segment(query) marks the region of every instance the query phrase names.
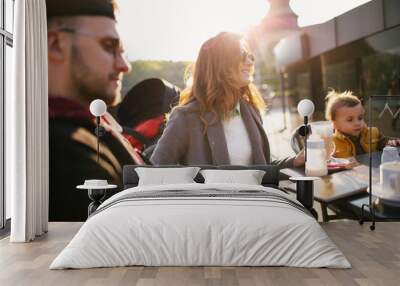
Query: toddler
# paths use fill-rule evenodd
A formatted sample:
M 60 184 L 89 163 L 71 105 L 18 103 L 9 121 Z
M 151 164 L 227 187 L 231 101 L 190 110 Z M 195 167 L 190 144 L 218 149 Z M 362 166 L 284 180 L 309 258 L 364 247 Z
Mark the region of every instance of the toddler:
M 400 139 L 389 140 L 382 135 L 379 130 L 375 127 L 368 128 L 364 120 L 364 109 L 360 100 L 349 91 L 341 93 L 332 91 L 327 95 L 326 118 L 333 123 L 334 131 L 333 140 L 335 144 L 335 150 L 334 157 L 340 158 L 355 157 L 355 156 L 369 152 L 370 148 L 372 152 L 377 151 L 381 151 L 385 145 L 395 146 L 400 145 Z M 371 145 L 369 141 L 369 134 L 371 134 Z

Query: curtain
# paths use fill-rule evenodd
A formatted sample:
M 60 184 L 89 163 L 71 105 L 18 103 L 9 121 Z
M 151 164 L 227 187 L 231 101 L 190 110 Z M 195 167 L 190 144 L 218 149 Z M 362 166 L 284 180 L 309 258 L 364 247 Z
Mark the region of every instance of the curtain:
M 6 187 L 11 189 L 11 233 L 10 242 L 28 242 L 48 231 L 48 120 L 47 45 L 47 28 L 45 0 L 20 0 L 15 2 L 15 33 L 13 50 L 14 54 L 13 93 L 6 98 L 6 179 Z

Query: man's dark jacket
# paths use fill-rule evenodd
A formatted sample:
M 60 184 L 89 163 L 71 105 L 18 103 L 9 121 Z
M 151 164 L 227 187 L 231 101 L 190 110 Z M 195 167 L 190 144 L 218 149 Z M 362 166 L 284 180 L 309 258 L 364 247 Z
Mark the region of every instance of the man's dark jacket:
M 49 192 L 49 221 L 86 221 L 88 206 L 90 202 L 86 190 L 77 190 L 75 186 L 83 184 L 85 179 L 106 179 L 111 184 L 122 185 L 122 167 L 126 164 L 133 164 L 131 157 L 123 145 L 109 131 L 100 139 L 100 160 L 97 164 L 97 140 L 94 132 L 95 126 L 93 118 L 88 109 L 69 99 L 49 96 L 49 173 L 50 177 Z

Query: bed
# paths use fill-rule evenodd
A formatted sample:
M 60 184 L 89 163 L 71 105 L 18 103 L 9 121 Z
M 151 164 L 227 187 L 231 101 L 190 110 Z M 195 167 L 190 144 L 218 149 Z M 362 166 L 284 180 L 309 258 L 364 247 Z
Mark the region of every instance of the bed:
M 161 170 L 178 169 L 176 166 L 164 167 L 147 177 L 151 184 L 139 184 L 140 179 L 145 182 L 144 176 L 139 179 L 138 173 L 146 168 L 135 166 L 124 166 L 124 182 L 125 190 L 106 200 L 84 224 L 72 240 L 50 265 L 50 269 L 109 267 L 136 265 L 153 266 L 276 266 L 309 267 L 350 268 L 350 264 L 342 253 L 330 239 L 310 213 L 298 202 L 279 189 L 273 188 L 276 178 L 268 166 L 237 167 L 233 166 L 218 167 L 208 166 L 200 166 L 201 171 L 191 177 L 195 180 L 184 182 L 171 180 L 171 175 L 166 176 L 157 184 L 157 177 Z M 254 184 L 250 181 L 236 182 L 244 179 L 245 170 L 258 170 L 257 176 L 260 184 Z M 229 171 L 228 182 L 214 181 L 215 169 Z M 232 169 L 238 171 L 232 177 Z M 148 168 L 154 170 L 158 168 Z

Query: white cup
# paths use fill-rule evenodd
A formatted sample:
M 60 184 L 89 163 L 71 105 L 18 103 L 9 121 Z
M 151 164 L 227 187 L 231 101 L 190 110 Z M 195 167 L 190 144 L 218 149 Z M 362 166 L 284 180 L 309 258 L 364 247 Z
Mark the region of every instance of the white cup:
M 383 150 L 381 160 L 381 164 L 388 163 L 386 162 L 400 161 L 400 157 L 398 148 L 393 146 L 385 146 Z
M 400 199 L 400 162 L 387 162 L 380 165 L 380 174 L 381 192 L 382 196 L 387 199 L 396 199 L 396 200 Z

